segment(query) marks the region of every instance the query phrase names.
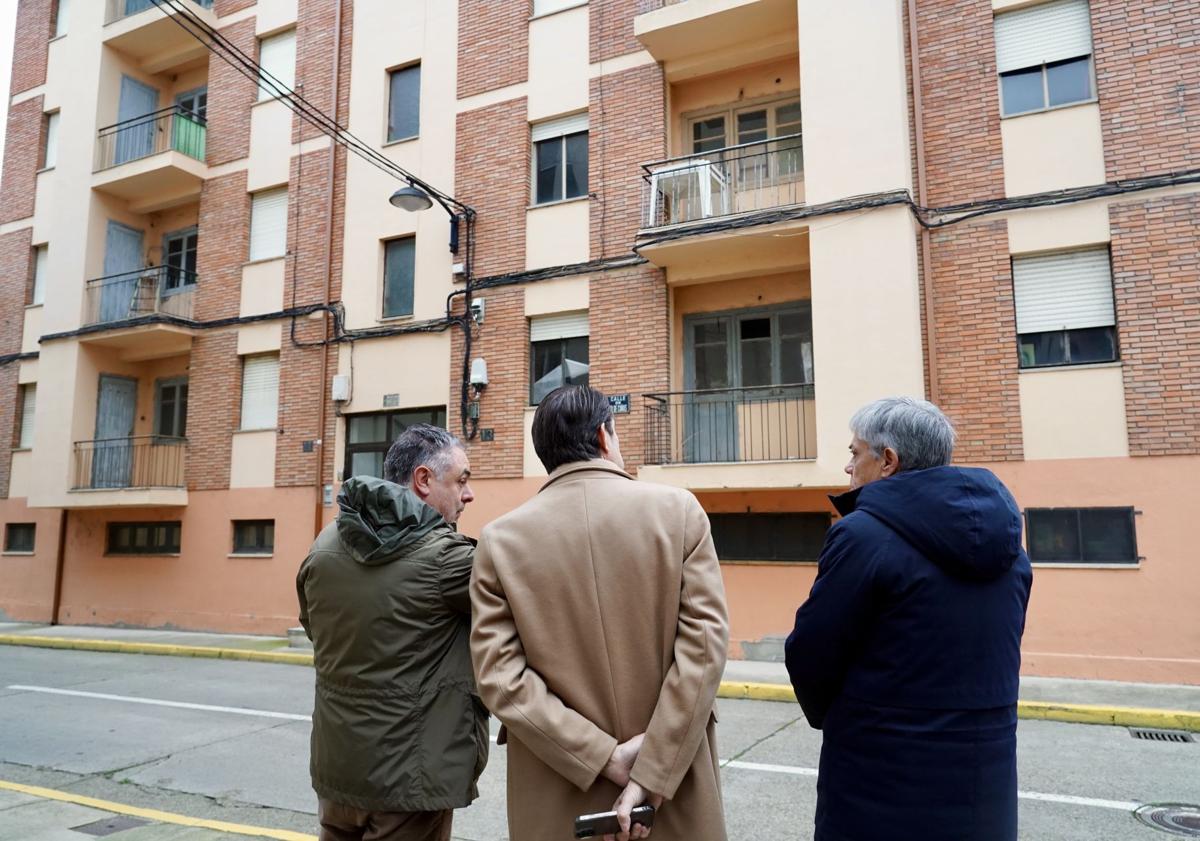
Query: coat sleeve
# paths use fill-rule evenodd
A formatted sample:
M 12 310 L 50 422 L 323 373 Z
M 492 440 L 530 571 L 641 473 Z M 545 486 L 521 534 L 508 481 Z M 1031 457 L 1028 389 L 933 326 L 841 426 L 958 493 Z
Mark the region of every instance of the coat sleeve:
M 541 676 L 528 665 L 516 624 L 496 569 L 485 530 L 476 551 L 474 571 L 470 587 L 471 604 L 474 614 L 471 637 L 472 658 L 479 692 L 486 705 L 511 733 L 557 773 L 583 791 L 588 790 L 599 775 L 618 744 L 616 739 L 566 704 L 551 691 Z
M 671 799 L 692 764 L 711 715 L 726 662 L 729 629 L 722 577 L 708 518 L 699 502 L 689 493 L 685 524 L 685 555 L 682 566 L 682 580 L 672 663 L 663 681 L 639 756 L 632 770 L 631 778 L 650 791 Z
M 456 534 L 447 542 L 440 553 L 438 571 L 438 585 L 441 596 L 446 605 L 455 612 L 468 617 L 472 614 L 469 590 L 475 551 L 473 546 L 467 538 Z
M 818 573 L 808 598 L 796 613 L 794 627 L 785 644 L 785 661 L 792 685 L 810 726 L 820 730 L 830 707 L 840 691 L 850 664 L 867 630 L 873 610 L 873 564 L 868 552 L 859 549 L 852 533 L 843 521 L 832 528 L 819 558 Z
M 310 624 L 307 597 L 305 590 L 305 584 L 309 571 L 311 554 L 309 555 L 302 564 L 297 574 L 296 587 L 299 606 L 299 621 L 304 628 L 309 641 L 313 640 Z

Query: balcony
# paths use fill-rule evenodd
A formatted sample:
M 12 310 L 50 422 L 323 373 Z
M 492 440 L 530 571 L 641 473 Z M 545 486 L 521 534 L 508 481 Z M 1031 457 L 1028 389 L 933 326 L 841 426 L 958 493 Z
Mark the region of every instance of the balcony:
M 90 333 L 82 339 L 91 344 L 118 349 L 124 361 L 140 361 L 177 355 L 190 351 L 192 330 L 186 323 L 192 320 L 197 277 L 194 273 L 175 266 L 157 266 L 88 281 L 86 285 L 84 327 L 111 325 L 113 330 Z
M 177 72 L 207 62 L 207 49 L 202 43 L 172 19 L 174 11 L 157 7 L 152 0 L 107 0 L 103 38 L 106 45 L 120 52 L 135 62 L 143 71 L 152 75 L 169 70 Z M 212 0 L 181 0 L 188 10 L 215 28 L 218 19 L 212 11 Z
M 667 79 L 674 82 L 795 54 L 798 46 L 797 7 L 795 0 L 639 0 L 638 14 L 634 21 L 635 36 L 663 66 Z
M 174 106 L 102 128 L 98 133 L 94 165 L 93 188 L 128 201 L 131 210 L 140 213 L 154 212 L 196 200 L 207 175 L 205 162 L 206 122 L 204 118 L 179 106 Z
M 76 442 L 74 447 L 73 470 L 70 507 L 149 506 L 166 506 L 187 505 L 185 472 L 188 439 L 160 436 L 139 436 Z

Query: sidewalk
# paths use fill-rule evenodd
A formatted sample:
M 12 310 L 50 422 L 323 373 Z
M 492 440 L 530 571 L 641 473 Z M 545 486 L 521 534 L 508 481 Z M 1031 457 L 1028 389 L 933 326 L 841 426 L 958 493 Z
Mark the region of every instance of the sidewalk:
M 1070 722 L 1182 729 L 1200 732 L 1200 686 L 1130 683 L 1023 676 L 1020 691 L 1020 716 Z M 135 653 L 250 660 L 311 665 L 311 648 L 289 647 L 288 637 L 278 637 L 86 626 L 54 626 L 24 623 L 0 623 L 0 644 Z M 723 697 L 795 702 L 783 663 L 731 659 L 727 664 L 720 693 Z

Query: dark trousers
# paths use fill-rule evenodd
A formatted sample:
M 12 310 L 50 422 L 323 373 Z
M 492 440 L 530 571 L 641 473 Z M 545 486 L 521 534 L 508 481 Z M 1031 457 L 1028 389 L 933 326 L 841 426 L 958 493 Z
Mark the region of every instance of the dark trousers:
M 451 837 L 452 810 L 417 812 L 373 812 L 358 809 L 319 797 L 319 818 L 321 829 L 319 841 L 448 841 Z

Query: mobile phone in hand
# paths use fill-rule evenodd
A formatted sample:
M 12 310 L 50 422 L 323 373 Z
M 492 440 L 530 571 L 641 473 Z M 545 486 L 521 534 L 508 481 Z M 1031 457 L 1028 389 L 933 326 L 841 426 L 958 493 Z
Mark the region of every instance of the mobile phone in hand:
M 575 819 L 575 839 L 581 839 L 619 833 L 621 829 L 615 811 L 594 814 L 581 816 Z M 648 827 L 653 827 L 655 808 L 646 804 L 634 808 L 631 812 L 631 825 L 639 824 Z

